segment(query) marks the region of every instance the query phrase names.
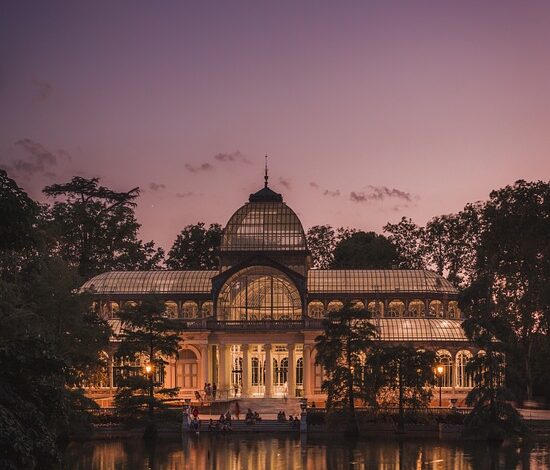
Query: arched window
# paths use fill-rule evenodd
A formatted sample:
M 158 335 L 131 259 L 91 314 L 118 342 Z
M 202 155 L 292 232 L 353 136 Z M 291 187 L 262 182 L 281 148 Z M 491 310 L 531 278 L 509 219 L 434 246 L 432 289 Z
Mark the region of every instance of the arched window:
M 436 374 L 438 380 L 437 384 L 441 383 L 442 387 L 453 387 L 453 369 L 452 356 L 449 351 L 445 350 L 440 350 L 436 352 L 437 360 L 437 364 L 443 366 L 443 371 L 442 375 Z
M 405 309 L 405 305 L 403 301 L 399 300 L 393 300 L 389 302 L 388 307 L 388 316 L 391 317 L 402 317 L 404 313 Z
M 219 317 L 228 320 L 280 320 L 287 319 L 296 320 L 300 319 L 302 312 L 302 305 L 300 295 L 294 283 L 283 273 L 271 267 L 256 266 L 242 270 L 230 278 L 220 291 L 217 309 Z
M 429 316 L 432 317 L 442 317 L 443 315 L 443 305 L 441 301 L 437 300 L 432 300 L 429 304 Z
M 355 310 L 363 310 L 365 309 L 365 305 L 363 301 L 361 300 L 352 300 L 351 303 L 351 307 Z
M 456 381 L 457 379 L 456 387 L 471 388 L 473 387 L 473 378 L 472 374 L 467 372 L 466 368 L 467 364 L 472 358 L 472 353 L 466 350 L 462 350 L 457 353 L 456 358 Z
M 194 319 L 198 317 L 198 306 L 196 302 L 192 301 L 185 301 L 182 305 L 182 317 L 186 319 Z
M 172 301 L 166 301 L 164 305 L 165 305 L 165 311 L 167 316 L 171 318 L 177 318 L 178 316 L 178 306 L 176 302 Z
M 424 301 L 417 299 L 413 300 L 409 303 L 408 313 L 410 317 L 424 317 L 425 315 L 425 305 Z
M 201 307 L 201 317 L 204 318 L 211 317 L 213 314 L 213 302 L 209 301 L 204 301 Z
M 256 356 L 251 359 L 251 384 L 254 386 L 260 385 L 260 375 L 259 360 Z
M 371 301 L 368 303 L 368 307 L 367 307 L 373 318 L 374 317 L 383 317 L 384 315 L 384 305 L 383 301 L 375 300 L 377 301 Z
M 296 365 L 296 382 L 297 386 L 303 386 L 303 358 L 298 358 Z
M 308 305 L 308 316 L 312 318 L 323 318 L 324 316 L 324 306 L 322 302 L 320 301 L 311 301 Z
M 283 385 L 288 382 L 288 364 L 289 366 L 288 358 L 284 357 L 286 358 L 281 359 L 280 363 L 279 372 L 279 377 L 278 384 Z
M 197 357 L 194 351 L 190 349 L 185 349 L 180 351 L 179 351 L 176 363 L 176 386 L 185 389 L 196 389 L 198 386 L 198 362 Z
M 274 357 L 273 362 L 273 374 L 274 378 L 273 383 L 275 386 L 280 385 L 279 380 L 278 382 L 279 374 L 279 369 L 278 362 Z
M 242 373 L 243 359 L 240 357 L 235 357 L 233 360 L 232 374 L 232 378 L 231 382 L 233 386 L 237 385 L 240 389 L 242 386 Z
M 338 300 L 333 300 L 328 303 L 327 310 L 330 314 L 330 312 L 335 312 L 340 311 L 343 307 L 344 306 L 342 302 Z
M 448 306 L 448 316 L 451 318 L 460 318 L 461 316 L 460 310 L 458 306 L 458 302 L 456 301 L 449 301 Z

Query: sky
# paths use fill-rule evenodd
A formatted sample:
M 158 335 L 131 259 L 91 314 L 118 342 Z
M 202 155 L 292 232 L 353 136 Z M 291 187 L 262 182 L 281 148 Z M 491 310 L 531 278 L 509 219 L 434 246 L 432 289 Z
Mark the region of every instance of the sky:
M 225 223 L 250 194 L 263 186 L 264 155 L 269 154 L 270 187 L 281 193 L 307 227 L 321 223 L 381 232 L 383 226 L 406 215 L 422 225 L 433 216 L 459 211 L 466 203 L 486 199 L 490 191 L 519 180 L 550 180 L 550 2 L 544 1 L 288 1 L 92 1 L 20 1 L 0 4 L 0 164 L 31 196 L 44 201 L 41 189 L 51 183 L 68 181 L 72 176 L 101 177 L 101 183 L 116 190 L 142 189 L 136 210 L 143 238 L 168 248 L 184 225 L 200 221 Z

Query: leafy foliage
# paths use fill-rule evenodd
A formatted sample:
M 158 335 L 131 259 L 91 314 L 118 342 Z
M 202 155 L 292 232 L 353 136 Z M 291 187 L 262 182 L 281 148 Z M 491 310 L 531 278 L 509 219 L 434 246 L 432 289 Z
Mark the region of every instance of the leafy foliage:
M 87 179 L 75 176 L 70 182 L 48 186 L 44 190 L 45 194 L 56 199 L 50 213 L 49 223 L 58 243 L 57 250 L 71 265 L 77 267 L 79 274 L 87 279 L 99 273 L 111 270 L 155 269 L 163 259 L 163 249 L 155 249 L 153 241 L 145 243 L 138 239 L 139 226 L 134 214 L 135 200 L 139 194 L 139 187 L 126 192 L 116 192 L 100 185 L 98 178 Z
M 218 258 L 222 235 L 222 227 L 218 224 L 211 224 L 207 229 L 202 221 L 198 223 L 186 226 L 177 237 L 173 245 L 168 254 L 168 258 L 166 264 L 169 269 L 180 270 L 216 269 L 218 266 Z
M 398 255 L 395 246 L 385 237 L 372 232 L 367 232 L 357 231 L 342 239 L 338 242 L 334 250 L 334 258 L 331 264 L 331 268 L 338 269 L 390 269 L 396 265 L 398 261 Z
M 327 376 L 322 385 L 322 389 L 327 392 L 327 406 L 329 410 L 341 404 L 348 409 L 351 417 L 351 431 L 356 431 L 356 423 L 354 417 L 356 397 L 361 396 L 364 384 L 368 379 L 365 375 L 365 355 L 372 344 L 376 334 L 375 327 L 368 321 L 370 314 L 367 310 L 357 309 L 351 304 L 347 304 L 339 311 L 330 313 L 328 318 L 322 321 L 324 332 L 316 338 L 316 363 L 323 367 Z
M 155 389 L 159 384 L 154 382 L 153 376 L 162 376 L 166 358 L 177 356 L 180 345 L 180 334 L 184 328 L 182 322 L 170 318 L 166 315 L 164 303 L 158 297 L 152 296 L 134 306 L 130 305 L 118 312 L 124 326 L 120 337 L 121 341 L 118 350 L 118 355 L 124 357 L 146 357 L 148 362 L 154 368 L 149 376 L 128 374 L 121 381 L 116 393 L 115 404 L 121 412 L 128 413 L 147 406 L 151 415 L 155 409 L 163 406 L 162 397 L 169 397 L 177 394 L 177 389 Z

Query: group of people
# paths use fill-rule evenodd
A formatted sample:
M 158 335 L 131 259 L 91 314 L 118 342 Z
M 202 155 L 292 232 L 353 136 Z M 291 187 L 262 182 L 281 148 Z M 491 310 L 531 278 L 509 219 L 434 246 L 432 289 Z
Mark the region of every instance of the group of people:
M 294 417 L 291 415 L 289 415 L 288 422 L 292 428 L 299 428 L 300 426 L 300 419 L 298 416 Z M 286 413 L 282 410 L 277 413 L 277 421 L 280 422 L 287 422 Z
M 230 411 L 228 410 L 226 414 L 221 413 L 219 419 L 215 422 L 211 418 L 208 427 L 209 431 L 219 431 L 226 432 L 232 430 L 232 420 Z
M 253 412 L 249 407 L 248 409 L 245 418 L 246 425 L 247 424 L 254 424 L 257 422 L 261 421 L 261 418 L 258 412 Z
M 216 400 L 217 388 L 216 383 L 211 384 L 209 383 L 205 383 L 203 389 L 206 399 L 210 401 L 212 400 Z

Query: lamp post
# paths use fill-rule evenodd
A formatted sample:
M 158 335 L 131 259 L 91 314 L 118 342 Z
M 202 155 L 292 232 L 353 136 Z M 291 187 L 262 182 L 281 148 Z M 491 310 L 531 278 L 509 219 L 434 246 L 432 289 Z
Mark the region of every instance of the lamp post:
M 439 378 L 439 407 L 442 407 L 442 378 L 444 370 L 444 366 L 442 364 L 438 364 L 436 367 L 436 371 Z
M 152 418 L 153 410 L 153 396 L 154 390 L 153 385 L 154 387 L 153 380 L 153 372 L 154 368 L 153 368 L 152 364 L 148 363 L 145 367 L 146 376 L 148 377 L 148 387 L 149 405 L 148 407 L 149 415 L 150 420 Z

